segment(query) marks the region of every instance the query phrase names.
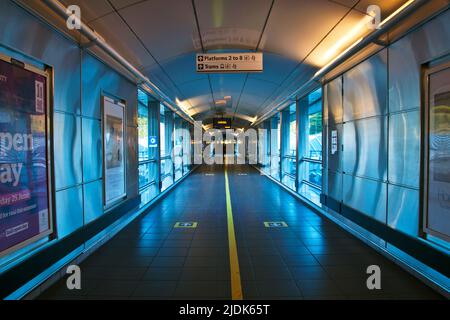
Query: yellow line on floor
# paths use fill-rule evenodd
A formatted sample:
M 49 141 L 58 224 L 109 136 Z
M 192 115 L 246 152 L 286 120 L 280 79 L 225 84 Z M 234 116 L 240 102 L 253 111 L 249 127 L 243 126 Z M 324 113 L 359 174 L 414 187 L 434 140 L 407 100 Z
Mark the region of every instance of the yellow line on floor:
M 239 265 L 235 233 L 233 217 L 228 175 L 227 167 L 225 164 L 225 183 L 226 195 L 227 217 L 228 230 L 229 250 L 229 254 L 231 277 L 231 286 L 232 300 L 242 300 L 243 298 Z

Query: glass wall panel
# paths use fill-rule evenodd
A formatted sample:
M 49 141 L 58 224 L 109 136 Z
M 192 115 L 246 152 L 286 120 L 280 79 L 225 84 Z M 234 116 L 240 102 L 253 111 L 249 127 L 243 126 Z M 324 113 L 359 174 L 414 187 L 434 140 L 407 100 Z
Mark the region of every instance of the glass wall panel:
M 299 178 L 300 182 L 299 193 L 317 204 L 320 204 L 320 196 L 322 188 L 322 89 L 319 88 L 299 100 L 299 156 L 300 160 L 299 169 Z
M 161 184 L 161 191 L 165 190 L 174 183 L 174 177 L 173 150 L 173 140 L 174 118 L 173 112 L 168 108 L 161 104 L 160 109 L 160 148 Z
M 280 129 L 281 125 L 280 118 L 280 114 L 278 113 L 270 119 L 270 138 L 271 142 L 270 153 L 271 162 L 270 167 L 270 173 L 273 178 L 280 181 L 280 135 L 281 137 Z
M 259 147 L 258 148 L 258 158 L 259 164 L 263 172 L 270 175 L 270 120 L 265 120 L 267 121 L 262 122 L 259 129 L 258 136 Z
M 158 169 L 158 103 L 150 101 L 148 96 L 143 90 L 138 90 L 138 157 L 139 163 L 138 172 L 139 188 L 141 196 L 141 200 L 144 204 L 150 201 L 158 194 L 158 184 L 159 184 Z
M 190 123 L 184 120 L 183 125 L 183 175 L 186 175 L 191 169 L 191 142 L 190 127 Z
M 174 113 L 174 169 L 175 181 L 179 180 L 183 175 L 183 119 Z
M 297 163 L 296 159 L 297 143 L 297 138 L 296 136 L 297 132 L 296 103 L 285 109 L 282 113 L 282 164 L 282 183 L 292 189 L 296 190 L 296 183 L 295 185 L 296 177 Z
M 138 107 L 138 155 L 139 161 L 144 161 L 149 159 L 149 147 L 148 149 L 149 141 L 149 133 L 148 129 L 149 125 L 148 112 L 148 101 L 145 101 L 145 104 L 141 103 L 141 100 L 139 100 Z

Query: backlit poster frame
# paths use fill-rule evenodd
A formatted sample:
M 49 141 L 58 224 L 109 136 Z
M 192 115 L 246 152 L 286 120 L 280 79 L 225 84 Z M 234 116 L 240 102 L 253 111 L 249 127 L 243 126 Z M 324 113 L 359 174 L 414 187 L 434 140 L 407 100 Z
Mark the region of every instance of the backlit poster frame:
M 425 70 L 424 75 L 424 105 L 425 107 L 423 112 L 424 120 L 424 127 L 422 141 L 424 147 L 422 156 L 423 160 L 423 190 L 422 197 L 423 232 L 448 242 L 450 241 L 450 235 L 437 230 L 433 227 L 429 220 L 430 211 L 435 212 L 436 208 L 430 208 L 430 196 L 432 196 L 440 202 L 442 202 L 439 195 L 443 191 L 439 191 L 438 194 L 433 194 L 433 189 L 436 189 L 436 186 L 431 187 L 431 183 L 438 184 L 440 179 L 435 176 L 445 174 L 445 173 L 432 172 L 431 167 L 435 167 L 435 165 L 431 159 L 430 144 L 430 137 L 431 107 L 430 100 L 435 97 L 431 97 L 431 77 L 441 72 L 450 70 L 450 61 L 430 68 Z M 448 204 L 448 192 L 447 195 L 446 204 Z M 443 188 L 441 184 L 441 189 Z
M 106 210 L 126 198 L 126 166 L 125 129 L 125 111 L 126 105 L 125 101 L 116 98 L 110 95 L 104 94 L 102 96 L 103 122 L 102 120 L 103 146 L 103 203 Z M 116 141 L 119 143 L 114 143 L 113 136 Z
M 45 192 L 45 196 L 39 199 L 39 191 L 37 195 L 31 192 L 28 199 L 24 198 L 25 201 L 45 202 L 47 208 L 36 213 L 32 214 L 27 213 L 27 219 L 31 219 L 31 216 L 38 215 L 39 225 L 38 231 L 34 232 L 27 238 L 20 240 L 2 250 L 0 247 L 0 258 L 5 256 L 45 238 L 52 236 L 55 232 L 54 225 L 53 181 L 52 162 L 52 130 L 51 103 L 54 99 L 51 95 L 53 84 L 52 73 L 50 69 L 41 69 L 29 64 L 18 61 L 10 57 L 0 53 L 0 63 L 11 66 L 11 71 L 15 76 L 15 71 L 27 70 L 29 76 L 34 78 L 34 93 L 35 97 L 34 102 L 36 106 L 35 113 L 43 113 L 44 122 L 43 139 L 45 146 L 40 145 L 44 150 L 45 158 L 37 164 L 33 160 L 32 168 L 41 167 L 45 166 L 43 172 L 44 172 L 45 182 L 41 187 Z M 36 181 L 34 169 L 26 168 L 26 172 L 27 178 L 33 177 L 33 181 L 27 181 L 27 186 L 34 184 L 38 185 L 40 181 Z M 38 153 L 35 143 L 35 139 L 33 136 L 32 141 L 33 147 L 29 150 L 21 150 L 16 152 Z M 18 92 L 14 93 L 15 101 L 21 99 L 25 99 L 26 93 L 21 96 Z M 8 82 L 8 75 L 1 75 L 1 81 Z M 45 223 L 47 226 L 44 230 L 40 230 Z M 18 217 L 15 219 L 20 219 L 18 211 L 15 211 Z M 25 79 L 20 80 L 25 84 Z M 36 79 L 46 80 L 43 82 Z M 28 208 L 34 205 L 31 203 Z M 23 174 L 19 176 L 23 179 Z M 30 122 L 30 131 L 32 126 Z M 21 157 L 16 154 L 15 157 Z M 39 211 L 39 202 L 37 208 Z

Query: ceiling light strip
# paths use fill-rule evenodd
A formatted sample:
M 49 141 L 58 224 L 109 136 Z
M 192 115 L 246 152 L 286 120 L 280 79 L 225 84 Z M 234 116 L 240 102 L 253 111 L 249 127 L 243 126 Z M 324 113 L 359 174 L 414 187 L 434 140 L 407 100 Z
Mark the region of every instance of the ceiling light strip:
M 427 0 L 410 0 L 406 2 L 394 12 L 380 23 L 380 28 L 376 29 L 365 37 L 359 39 L 329 63 L 322 68 L 309 80 L 280 103 L 273 107 L 271 110 L 251 124 L 252 126 L 260 123 L 268 118 L 278 111 L 277 110 L 289 101 L 296 98 L 297 95 L 305 88 L 306 88 L 316 81 L 318 77 L 330 71 L 344 61 L 355 54 L 360 50 L 387 32 L 393 27 L 413 12 L 428 2 Z

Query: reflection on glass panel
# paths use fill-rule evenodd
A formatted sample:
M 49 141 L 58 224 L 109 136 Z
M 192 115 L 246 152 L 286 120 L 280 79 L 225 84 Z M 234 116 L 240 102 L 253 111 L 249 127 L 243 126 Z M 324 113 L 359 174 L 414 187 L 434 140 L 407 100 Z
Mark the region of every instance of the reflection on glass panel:
M 173 169 L 170 168 L 173 168 L 172 160 L 170 159 L 161 159 L 161 178 L 162 184 L 161 191 L 163 191 L 173 184 Z
M 322 160 L 322 112 L 318 112 L 309 116 L 309 129 L 310 127 L 309 134 L 309 154 L 306 156 L 311 159 Z
M 271 146 L 270 151 L 271 167 L 270 171 L 273 178 L 280 181 L 280 135 L 281 137 L 280 128 L 281 124 L 280 120 L 280 116 L 281 115 L 277 114 L 271 118 L 271 125 L 270 134 Z
M 322 185 L 322 165 L 319 163 L 305 161 L 304 164 L 304 169 L 306 173 L 306 181 L 307 181 L 317 186 L 321 187 Z
M 293 156 L 296 154 L 297 145 L 296 132 L 296 114 L 294 110 L 294 113 L 290 115 L 289 142 L 289 153 L 292 157 Z
M 282 151 L 282 183 L 295 190 L 296 168 L 297 133 L 296 105 L 294 102 L 289 108 L 285 109 L 282 113 L 282 122 L 281 126 L 282 134 L 282 139 L 281 137 L 282 145 L 281 147 Z
M 183 175 L 185 175 L 190 171 L 191 167 L 191 140 L 190 129 L 190 125 L 187 121 L 183 122 Z
M 270 147 L 271 147 L 270 143 L 271 139 L 270 120 L 267 120 L 263 122 L 261 127 L 259 131 L 259 140 L 260 144 L 259 149 L 259 159 L 263 172 L 267 174 L 270 174 Z
M 145 204 L 149 202 L 157 196 L 159 192 L 159 189 L 157 184 L 152 184 L 142 191 L 141 192 L 141 201 L 144 205 Z
M 321 190 L 309 185 L 305 183 L 301 183 L 300 186 L 299 193 L 304 197 L 308 199 L 317 205 L 320 205 L 320 198 Z
M 320 203 L 320 196 L 322 185 L 322 129 L 322 89 L 320 88 L 303 97 L 300 101 L 299 122 L 301 126 L 299 134 L 299 140 L 301 143 L 300 155 L 301 161 L 299 167 L 299 176 L 300 184 L 299 193 L 308 199 L 318 204 Z
M 158 188 L 158 163 L 156 158 L 158 149 L 154 145 L 150 145 L 150 135 L 154 140 L 157 135 L 154 129 L 158 126 L 157 114 L 158 110 L 154 106 L 150 108 L 148 96 L 144 91 L 138 89 L 138 159 L 139 163 L 138 170 L 139 187 L 142 203 L 147 203 L 157 195 L 157 193 L 147 191 L 151 188 Z
M 290 176 L 286 175 L 284 175 L 283 178 L 282 183 L 288 187 L 293 190 L 295 190 L 295 177 Z
M 183 144 L 183 126 L 182 128 L 183 121 L 179 116 L 175 115 L 174 116 L 174 154 L 175 176 L 175 181 L 179 180 L 183 175 L 183 147 L 182 142 Z
M 163 191 L 173 184 L 174 180 L 174 167 L 172 155 L 173 149 L 173 137 L 172 137 L 174 129 L 174 116 L 172 111 L 161 104 L 160 111 L 160 143 L 161 149 L 160 154 L 161 164 L 161 175 L 160 179 L 162 187 L 161 186 L 161 191 Z
M 141 188 L 146 186 L 151 183 L 150 172 L 150 168 L 149 163 L 145 163 L 147 164 L 143 164 L 139 165 L 139 187 Z

